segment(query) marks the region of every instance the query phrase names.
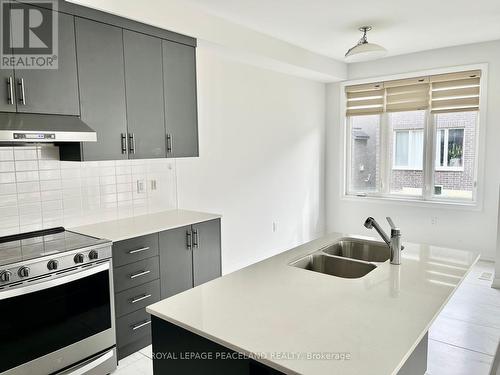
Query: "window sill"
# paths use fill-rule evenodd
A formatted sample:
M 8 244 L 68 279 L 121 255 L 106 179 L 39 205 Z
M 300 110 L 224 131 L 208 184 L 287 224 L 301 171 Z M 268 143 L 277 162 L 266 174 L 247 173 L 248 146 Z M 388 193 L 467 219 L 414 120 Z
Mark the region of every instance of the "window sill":
M 393 166 L 392 169 L 393 170 L 411 171 L 423 171 L 423 169 L 421 168 L 404 167 L 397 166 Z
M 436 170 L 434 171 L 439 172 L 464 172 L 464 168 L 462 167 L 439 167 L 434 169 Z
M 358 193 L 358 196 L 355 192 L 350 194 L 343 194 L 341 199 L 344 201 L 374 203 L 383 203 L 403 205 L 418 207 L 441 208 L 459 209 L 463 210 L 478 211 L 482 209 L 481 205 L 476 201 L 458 200 L 445 199 L 447 200 L 437 199 L 428 200 L 415 196 L 386 196 L 367 193 Z

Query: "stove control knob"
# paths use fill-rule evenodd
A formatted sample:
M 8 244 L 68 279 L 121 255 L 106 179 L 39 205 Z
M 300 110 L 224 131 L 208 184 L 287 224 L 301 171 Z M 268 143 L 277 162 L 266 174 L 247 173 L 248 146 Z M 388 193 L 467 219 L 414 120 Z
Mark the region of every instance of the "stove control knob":
M 84 255 L 80 253 L 79 253 L 74 256 L 74 261 L 76 264 L 83 263 L 84 261 Z
M 49 270 L 57 270 L 58 266 L 58 261 L 56 260 L 50 260 L 47 264 L 48 271 Z
M 88 255 L 90 260 L 97 260 L 98 258 L 98 252 L 95 250 L 91 250 L 93 251 L 90 251 Z
M 9 271 L 3 271 L 1 272 L 0 273 L 0 281 L 3 282 L 9 282 L 11 279 L 11 275 L 13 274 Z
M 29 277 L 30 271 L 31 270 L 27 267 L 20 267 L 18 271 L 18 276 L 21 278 Z

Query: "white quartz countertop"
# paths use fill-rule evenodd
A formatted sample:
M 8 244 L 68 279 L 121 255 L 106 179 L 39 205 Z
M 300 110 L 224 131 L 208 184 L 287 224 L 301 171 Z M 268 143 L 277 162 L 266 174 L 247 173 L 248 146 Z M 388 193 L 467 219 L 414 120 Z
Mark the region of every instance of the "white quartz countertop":
M 333 233 L 149 306 L 146 310 L 155 316 L 175 324 L 238 352 L 261 357 L 259 361 L 282 372 L 293 374 L 389 375 L 396 374 L 428 330 L 431 324 L 478 258 L 476 253 L 404 242 L 401 266 L 390 265 L 389 261 L 379 264 L 377 268 L 360 279 L 345 279 L 289 266 L 289 263 L 347 236 Z M 349 353 L 350 360 L 326 359 L 307 359 L 313 353 L 321 355 L 332 353 Z
M 68 228 L 72 231 L 99 238 L 107 239 L 114 242 L 140 236 L 180 227 L 219 218 L 222 215 L 183 210 L 170 210 L 161 212 L 132 217 L 71 228 Z

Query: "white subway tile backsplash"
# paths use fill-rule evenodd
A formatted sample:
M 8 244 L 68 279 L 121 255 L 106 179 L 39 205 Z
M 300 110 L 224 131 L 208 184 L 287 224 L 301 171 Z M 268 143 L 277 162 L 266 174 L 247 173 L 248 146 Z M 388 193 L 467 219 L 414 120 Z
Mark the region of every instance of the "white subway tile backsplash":
M 69 227 L 144 214 L 157 211 L 177 208 L 177 199 L 175 169 L 175 161 L 163 159 L 103 161 L 93 162 L 59 162 L 59 151 L 57 147 L 47 145 L 22 147 L 0 147 L 0 236 L 62 225 Z M 144 187 L 142 192 L 137 193 L 137 180 L 141 180 Z M 151 188 L 151 180 L 156 180 L 156 189 Z
M 14 160 L 14 158 L 13 147 L 0 147 L 0 160 L 3 161 L 9 161 Z
M 11 172 L 15 170 L 15 165 L 13 161 L 0 161 L 0 172 Z
M 15 170 L 18 171 L 37 171 L 39 167 L 38 166 L 38 161 L 36 160 L 16 160 L 15 163 Z
M 16 182 L 15 173 L 11 172 L 9 173 L 0 173 L 0 183 L 12 183 Z
M 18 193 L 27 193 L 40 191 L 40 182 L 38 181 L 32 181 L 30 182 L 23 182 L 17 183 L 17 189 Z
M 16 194 L 17 192 L 17 187 L 15 183 L 10 183 L 6 184 L 0 184 L 0 195 L 9 194 Z
M 39 174 L 37 169 L 36 171 L 18 172 L 16 172 L 16 180 L 17 182 L 38 181 L 39 179 Z
M 38 156 L 36 147 L 15 147 L 14 150 L 14 158 L 16 161 L 21 160 L 37 160 Z

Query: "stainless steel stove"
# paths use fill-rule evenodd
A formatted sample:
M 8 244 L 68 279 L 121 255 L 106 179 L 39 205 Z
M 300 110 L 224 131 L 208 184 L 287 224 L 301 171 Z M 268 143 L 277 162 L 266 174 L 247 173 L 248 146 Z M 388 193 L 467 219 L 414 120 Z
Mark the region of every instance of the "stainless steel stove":
M 64 374 L 108 374 L 116 368 L 114 309 L 111 257 L 111 242 L 72 232 L 61 227 L 47 230 L 26 233 L 0 238 L 0 323 L 0 351 L 1 355 L 0 374 L 5 375 L 32 375 L 57 373 Z

